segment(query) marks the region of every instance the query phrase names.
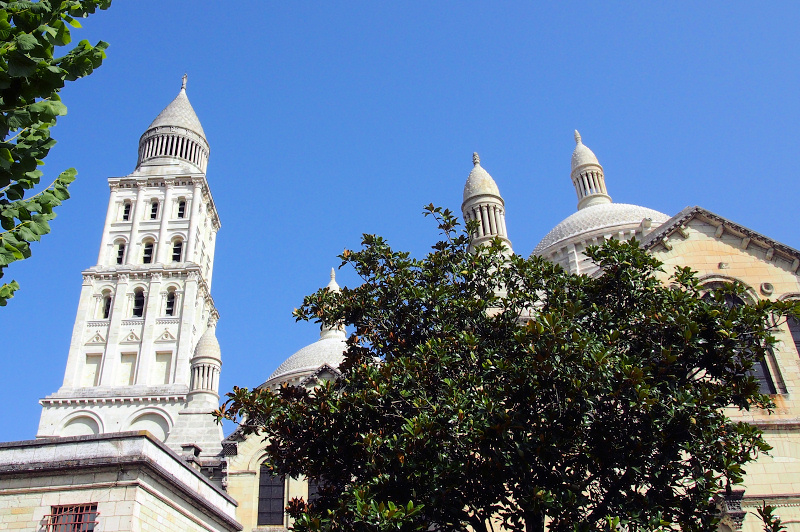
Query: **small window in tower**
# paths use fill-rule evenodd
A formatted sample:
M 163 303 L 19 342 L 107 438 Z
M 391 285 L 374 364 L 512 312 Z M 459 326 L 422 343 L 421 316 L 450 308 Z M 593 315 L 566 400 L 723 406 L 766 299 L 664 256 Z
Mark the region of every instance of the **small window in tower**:
M 134 317 L 143 317 L 144 310 L 145 298 L 143 289 L 139 288 L 134 293 L 134 301 L 132 315 Z
M 123 205 L 122 220 L 124 221 L 128 221 L 130 220 L 131 208 L 131 203 L 127 200 Z
M 178 204 L 177 218 L 181 219 L 185 218 L 186 210 L 186 201 L 184 200 L 180 200 Z
M 111 305 L 112 299 L 110 294 L 106 293 L 103 297 L 102 304 L 102 311 L 101 313 L 102 319 L 107 319 L 110 317 Z
M 168 316 L 174 316 L 175 314 L 176 295 L 174 290 L 170 290 L 167 294 L 166 301 L 166 307 L 165 314 Z
M 182 257 L 183 244 L 183 240 L 177 240 L 173 242 L 172 257 L 172 262 L 180 262 Z
M 47 532 L 93 532 L 98 523 L 97 519 L 99 514 L 97 510 L 97 503 L 72 505 L 51 506 L 51 513 L 45 516 Z
M 154 220 L 158 218 L 159 204 L 157 200 L 153 200 L 151 204 L 150 219 Z
M 123 264 L 125 253 L 126 246 L 124 242 L 121 242 L 117 244 L 116 264 L 120 265 Z
M 153 257 L 153 252 L 154 246 L 153 242 L 145 242 L 143 250 L 143 263 L 148 264 L 152 263 Z

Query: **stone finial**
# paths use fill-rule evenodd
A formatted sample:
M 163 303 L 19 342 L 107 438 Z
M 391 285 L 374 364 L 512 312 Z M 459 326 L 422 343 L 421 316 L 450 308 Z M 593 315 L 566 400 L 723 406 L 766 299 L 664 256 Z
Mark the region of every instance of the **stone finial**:
M 331 270 L 330 275 L 330 279 L 331 281 L 335 281 L 335 268 L 332 267 Z
M 574 132 L 574 136 L 576 143 L 577 144 L 581 144 L 582 142 L 581 136 L 577 129 Z
M 186 88 L 187 83 L 188 75 L 185 73 L 182 78 L 182 83 L 181 90 L 185 90 Z
M 473 163 L 476 166 L 480 164 L 480 158 L 477 152 L 474 152 L 472 157 Z

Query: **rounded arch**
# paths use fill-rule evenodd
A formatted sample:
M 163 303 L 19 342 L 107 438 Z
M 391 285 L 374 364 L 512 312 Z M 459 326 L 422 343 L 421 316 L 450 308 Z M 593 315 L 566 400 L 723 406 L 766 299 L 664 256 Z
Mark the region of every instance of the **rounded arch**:
M 154 407 L 149 407 L 135 412 L 126 420 L 125 424 L 126 430 L 136 431 L 141 430 L 146 430 L 151 433 L 154 437 L 162 442 L 166 440 L 173 426 L 173 422 L 167 411 Z
M 707 289 L 712 289 L 721 287 L 724 283 L 732 283 L 737 282 L 745 287 L 745 293 L 743 294 L 746 298 L 743 303 L 750 304 L 754 304 L 759 301 L 759 298 L 756 291 L 749 284 L 745 283 L 739 279 L 734 277 L 718 274 L 710 274 L 699 277 L 698 280 L 702 288 Z
M 94 412 L 87 410 L 79 410 L 64 419 L 59 432 L 59 436 L 79 436 L 101 434 L 105 432 L 102 419 Z
M 249 461 L 248 462 L 247 469 L 253 471 L 258 471 L 262 463 L 266 460 L 267 456 L 266 449 L 268 444 L 264 444 L 254 451 Z
M 791 293 L 784 294 L 777 298 L 779 301 L 790 300 L 796 300 L 794 299 L 800 300 L 800 292 L 789 292 Z

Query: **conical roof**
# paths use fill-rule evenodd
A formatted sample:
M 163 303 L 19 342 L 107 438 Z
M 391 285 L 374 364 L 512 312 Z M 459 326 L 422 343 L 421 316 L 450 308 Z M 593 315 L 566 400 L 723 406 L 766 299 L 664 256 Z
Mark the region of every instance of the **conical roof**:
M 181 127 L 192 131 L 198 134 L 205 139 L 204 131 L 200 122 L 187 96 L 184 82 L 179 93 L 173 101 L 165 108 L 158 115 L 148 128 L 148 130 L 158 127 L 169 126 Z
M 480 159 L 477 153 L 473 153 L 473 162 L 474 166 L 467 179 L 463 193 L 463 200 L 465 201 L 472 197 L 480 195 L 489 195 L 500 196 L 499 190 L 494 180 L 491 176 L 480 164 Z
M 213 358 L 221 361 L 221 351 L 219 343 L 215 333 L 215 326 L 212 326 L 207 329 L 198 342 L 195 348 L 194 357 L 199 358 Z
M 593 151 L 583 144 L 579 133 L 576 129 L 574 133 L 576 145 L 572 155 L 571 166 L 571 170 L 574 171 L 575 169 L 588 164 L 592 164 L 600 166 L 599 162 Z

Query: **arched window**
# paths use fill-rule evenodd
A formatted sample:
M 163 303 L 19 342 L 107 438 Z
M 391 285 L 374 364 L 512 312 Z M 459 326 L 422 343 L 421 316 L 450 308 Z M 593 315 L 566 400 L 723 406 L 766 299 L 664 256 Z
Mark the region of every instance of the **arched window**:
M 181 262 L 182 257 L 183 245 L 183 240 L 177 239 L 173 242 L 172 253 L 172 262 Z
M 158 200 L 154 200 L 151 202 L 150 219 L 154 220 L 158 218 L 159 204 Z
M 181 219 L 185 218 L 186 210 L 186 201 L 182 199 L 178 202 L 177 218 Z
M 756 361 L 753 366 L 751 373 L 757 380 L 759 384 L 759 392 L 763 394 L 776 394 L 777 391 L 770 372 L 769 366 L 765 358 L 760 361 Z M 745 301 L 740 297 L 735 294 L 725 293 L 723 303 L 729 308 L 737 306 L 744 305 Z M 707 301 L 715 301 L 714 296 L 709 292 L 704 295 L 703 299 Z M 718 282 L 708 285 L 709 289 L 719 288 Z
M 170 289 L 167 294 L 166 301 L 166 307 L 165 312 L 166 316 L 174 316 L 175 314 L 176 298 L 176 294 L 174 289 Z
M 790 317 L 788 320 L 788 324 L 792 338 L 794 342 L 796 349 L 797 353 L 800 354 L 800 321 Z
M 112 299 L 109 291 L 104 291 L 101 306 L 101 315 L 100 313 L 102 319 L 108 319 L 110 316 Z
M 274 474 L 269 466 L 262 464 L 260 469 L 259 486 L 258 513 L 257 525 L 284 525 L 284 510 L 285 504 L 284 500 L 285 482 L 285 478 Z
M 122 221 L 128 221 L 130 220 L 131 210 L 131 202 L 126 200 L 123 204 L 122 217 Z
M 126 246 L 125 242 L 118 242 L 116 248 L 116 256 L 115 258 L 116 264 L 120 265 L 124 262 Z
M 142 260 L 144 264 L 149 264 L 153 262 L 153 257 L 154 243 L 151 241 L 146 241 L 143 247 L 143 251 Z
M 144 290 L 141 288 L 137 288 L 134 292 L 134 298 L 132 316 L 135 317 L 143 317 L 144 311 L 145 299 Z

